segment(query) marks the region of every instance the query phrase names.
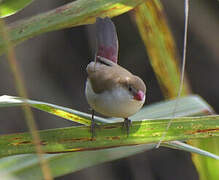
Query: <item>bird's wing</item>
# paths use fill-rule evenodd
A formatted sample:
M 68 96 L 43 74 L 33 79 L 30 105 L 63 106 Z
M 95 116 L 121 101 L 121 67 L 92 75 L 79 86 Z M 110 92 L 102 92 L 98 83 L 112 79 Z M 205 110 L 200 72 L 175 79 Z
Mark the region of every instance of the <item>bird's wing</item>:
M 97 52 L 96 57 L 100 56 L 110 60 L 114 62 L 115 63 L 117 63 L 118 57 L 118 40 L 115 26 L 111 20 L 111 19 L 107 17 L 105 18 L 97 18 L 96 21 L 96 29 L 97 47 Z M 96 58 L 96 61 L 98 61 L 98 58 Z
M 134 75 L 131 74 L 131 73 L 120 66 L 114 63 L 115 64 L 111 66 L 109 65 L 103 64 L 99 62 L 92 62 L 88 64 L 87 68 L 88 78 L 92 86 L 94 92 L 97 93 L 101 93 L 105 90 L 110 90 L 114 87 L 118 86 L 120 81 L 125 81 L 126 78 Z

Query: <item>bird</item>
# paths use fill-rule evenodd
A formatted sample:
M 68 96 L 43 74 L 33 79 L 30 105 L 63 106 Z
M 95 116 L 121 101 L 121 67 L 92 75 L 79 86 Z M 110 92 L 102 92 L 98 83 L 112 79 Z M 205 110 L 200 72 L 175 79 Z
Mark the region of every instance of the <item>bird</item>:
M 90 62 L 87 66 L 86 71 L 88 76 L 85 87 L 85 93 L 87 101 L 92 110 L 91 128 L 92 138 L 95 134 L 95 128 L 96 124 L 94 118 L 94 111 L 95 111 L 107 117 L 115 117 L 124 119 L 123 125 L 126 129 L 128 136 L 131 123 L 130 116 L 138 112 L 142 107 L 145 101 L 146 93 L 146 86 L 141 78 L 133 74 L 121 66 L 117 64 L 118 58 L 118 39 L 116 29 L 114 24 L 109 17 L 101 18 L 97 17 L 95 25 L 96 25 L 96 40 L 97 50 L 95 56 L 95 60 Z

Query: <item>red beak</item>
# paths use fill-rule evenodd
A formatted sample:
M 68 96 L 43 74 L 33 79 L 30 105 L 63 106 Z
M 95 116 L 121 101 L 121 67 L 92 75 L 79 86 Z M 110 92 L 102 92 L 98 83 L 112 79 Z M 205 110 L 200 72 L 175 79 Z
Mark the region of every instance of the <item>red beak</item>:
M 143 91 L 139 90 L 137 94 L 135 94 L 134 99 L 140 101 L 142 101 L 144 99 L 145 95 Z

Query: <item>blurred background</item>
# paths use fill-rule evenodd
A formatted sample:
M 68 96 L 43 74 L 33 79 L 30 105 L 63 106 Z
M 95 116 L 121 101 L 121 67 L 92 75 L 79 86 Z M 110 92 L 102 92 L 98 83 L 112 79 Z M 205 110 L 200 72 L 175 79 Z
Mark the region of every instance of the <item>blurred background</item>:
M 33 38 L 16 47 L 16 56 L 19 64 L 22 71 L 28 93 L 30 99 L 42 101 L 68 107 L 89 113 L 89 107 L 84 96 L 84 92 L 86 77 L 86 65 L 93 59 L 95 50 L 95 30 L 94 25 L 87 25 L 44 34 Z M 217 0 L 208 1 L 202 0 L 192 0 L 190 4 L 189 28 L 186 73 L 193 93 L 198 94 L 204 98 L 218 113 L 219 111 L 219 82 L 218 84 L 219 68 L 219 23 L 218 19 L 219 11 L 219 4 Z M 198 179 L 198 175 L 194 166 L 190 158 L 190 154 L 181 151 L 164 148 L 161 148 L 118 160 L 82 170 L 78 172 L 58 178 L 57 180 L 73 179 L 110 180 L 112 179 L 137 180 L 145 179 L 150 180 L 193 180 Z M 146 51 L 137 29 L 131 17 L 131 13 L 126 13 L 113 19 L 117 29 L 120 49 L 119 54 L 119 64 L 126 68 L 143 79 L 147 86 L 147 99 L 145 105 L 164 100 L 157 81 L 149 62 Z M 176 41 L 180 58 L 182 53 L 184 20 L 184 2 L 180 1 L 164 0 L 163 4 L 168 20 L 172 32 Z M 20 108 L 5 108 L 0 110 L 0 134 L 23 132 L 28 130 L 23 114 Z M 5 19 L 8 23 L 43 12 L 47 11 L 69 2 L 71 0 L 58 0 L 48 1 L 38 0 L 33 3 L 17 14 Z M 0 95 L 10 95 L 17 96 L 12 75 L 5 57 L 1 55 L 0 68 Z M 37 124 L 39 129 L 45 129 L 72 126 L 71 122 L 56 117 L 46 113 L 33 110 Z

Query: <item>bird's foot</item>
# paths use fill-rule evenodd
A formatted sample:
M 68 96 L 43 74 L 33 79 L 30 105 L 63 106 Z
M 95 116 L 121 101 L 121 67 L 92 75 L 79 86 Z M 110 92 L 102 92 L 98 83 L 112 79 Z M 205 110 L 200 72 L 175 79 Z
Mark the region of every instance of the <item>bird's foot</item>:
M 132 123 L 130 119 L 126 118 L 125 117 L 123 124 L 123 126 L 122 127 L 126 129 L 127 136 L 129 136 L 130 128 Z

